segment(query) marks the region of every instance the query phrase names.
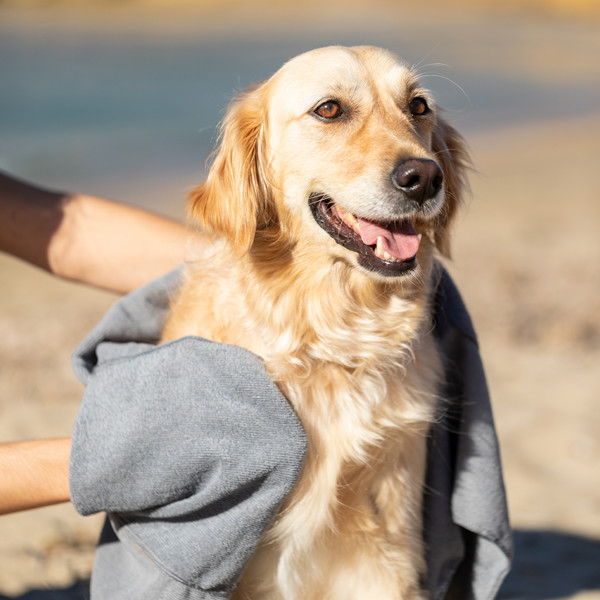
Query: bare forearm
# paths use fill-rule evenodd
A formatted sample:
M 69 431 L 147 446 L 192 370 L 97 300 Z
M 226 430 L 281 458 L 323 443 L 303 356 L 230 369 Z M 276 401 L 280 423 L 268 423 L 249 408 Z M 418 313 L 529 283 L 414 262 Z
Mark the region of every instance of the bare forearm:
M 60 226 L 63 214 L 64 196 L 23 182 L 6 175 L 0 172 L 0 250 L 18 257 L 47 270 L 51 270 L 48 248 L 51 240 Z
M 121 293 L 129 292 L 181 264 L 185 257 L 186 245 L 192 236 L 191 232 L 181 224 L 143 210 L 91 196 L 79 195 L 69 197 L 63 204 L 63 219 L 49 246 L 49 269 L 57 275 Z
M 69 465 L 70 442 L 68 438 L 28 441 L 0 444 L 0 514 L 4 514 L 69 501 L 68 469 Z
M 29 184 L 0 173 L 0 250 L 16 256 L 62 277 L 86 283 L 121 293 L 128 292 L 148 282 L 178 265 L 184 260 L 188 243 L 201 245 L 205 242 L 201 236 L 195 235 L 179 223 L 143 210 L 92 196 L 76 194 L 72 195 L 49 191 Z

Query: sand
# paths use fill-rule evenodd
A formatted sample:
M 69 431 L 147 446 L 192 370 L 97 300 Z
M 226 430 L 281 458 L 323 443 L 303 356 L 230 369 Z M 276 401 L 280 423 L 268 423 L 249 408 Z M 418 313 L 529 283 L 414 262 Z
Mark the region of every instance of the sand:
M 540 124 L 470 140 L 481 175 L 473 179 L 473 201 L 457 231 L 452 272 L 468 303 L 478 331 L 489 380 L 502 450 L 511 517 L 516 531 L 517 552 L 515 568 L 503 592 L 503 598 L 600 598 L 600 438 L 600 417 L 596 408 L 600 392 L 600 302 L 597 294 L 600 281 L 600 245 L 598 241 L 600 182 L 592 175 L 600 157 L 600 141 L 587 134 L 600 128 L 600 116 Z
M 600 161 L 600 139 L 592 140 L 586 132 L 600 128 L 600 117 L 577 119 L 494 133 L 470 140 L 479 173 L 473 179 L 473 198 L 456 230 L 454 260 L 449 266 L 469 306 L 479 334 L 490 385 L 503 454 L 510 509 L 517 542 L 516 567 L 503 592 L 503 598 L 600 598 L 600 478 L 598 474 L 600 415 L 595 406 L 600 396 L 600 309 L 598 295 L 600 276 L 600 247 L 597 236 L 600 219 L 600 181 L 591 175 Z M 62 282 L 17 261 L 0 258 L 0 288 L 2 292 L 0 359 L 3 375 L 0 379 L 0 435 L 3 440 L 68 435 L 83 390 L 70 371 L 69 356 L 73 347 L 113 301 L 113 295 Z M 0 591 L 17 596 L 31 589 L 69 590 L 56 596 L 46 592 L 22 596 L 29 599 L 77 598 L 82 589 L 71 585 L 88 575 L 101 518 L 81 518 L 68 506 L 59 506 L 0 518 Z M 534 205 L 525 201 L 533 195 L 541 199 Z M 552 185 L 543 183 L 551 173 L 555 177 Z M 569 164 L 562 174 L 555 166 Z M 559 136 L 560 146 L 552 143 Z
M 517 552 L 515 566 L 500 596 L 506 599 L 600 599 L 600 413 L 596 407 L 600 394 L 600 244 L 598 238 L 600 219 L 600 113 L 520 124 L 499 130 L 492 127 L 469 137 L 477 173 L 472 176 L 473 195 L 458 221 L 454 241 L 454 260 L 448 265 L 471 311 L 479 337 L 488 376 L 502 450 L 511 517 L 516 532 Z M 74 347 L 115 299 L 113 295 L 62 281 L 17 261 L 0 255 L 0 440 L 69 435 L 83 389 L 71 373 L 68 359 Z M 60 600 L 84 598 L 101 517 L 82 518 L 68 505 L 0 517 L 0 596 L 36 600 Z M 168 172 L 162 180 L 163 190 L 180 189 L 190 182 L 170 181 Z

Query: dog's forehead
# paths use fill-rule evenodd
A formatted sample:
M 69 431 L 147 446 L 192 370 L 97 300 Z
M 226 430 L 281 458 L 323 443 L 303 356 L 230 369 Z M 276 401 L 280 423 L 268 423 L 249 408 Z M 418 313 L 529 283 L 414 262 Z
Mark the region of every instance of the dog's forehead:
M 350 48 L 335 46 L 314 50 L 297 56 L 284 65 L 273 77 L 271 81 L 274 87 L 272 98 L 276 100 L 279 107 L 284 103 L 291 112 L 301 114 L 311 107 L 317 101 L 339 96 L 356 95 L 363 93 L 369 95 L 383 91 L 396 95 L 414 82 L 414 76 L 409 68 L 393 54 L 383 49 L 372 47 L 356 47 Z

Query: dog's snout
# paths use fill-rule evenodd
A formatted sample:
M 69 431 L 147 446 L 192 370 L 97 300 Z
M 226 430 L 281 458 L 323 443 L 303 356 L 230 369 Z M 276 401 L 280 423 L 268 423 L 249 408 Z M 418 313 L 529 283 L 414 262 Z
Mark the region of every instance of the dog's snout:
M 416 202 L 421 203 L 432 198 L 438 193 L 442 186 L 443 182 L 443 174 L 439 166 L 435 161 L 428 159 L 409 159 L 400 163 L 392 173 L 392 181 L 394 186 L 401 191 L 410 199 Z

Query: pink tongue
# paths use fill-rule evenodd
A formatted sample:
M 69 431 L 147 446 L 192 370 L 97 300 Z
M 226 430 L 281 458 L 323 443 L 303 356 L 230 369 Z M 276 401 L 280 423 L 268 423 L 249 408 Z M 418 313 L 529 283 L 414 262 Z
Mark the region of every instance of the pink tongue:
M 384 249 L 392 256 L 397 259 L 406 260 L 413 258 L 417 253 L 419 246 L 419 239 L 412 223 L 409 219 L 394 224 L 388 229 L 379 224 L 357 217 L 359 223 L 361 240 L 367 245 L 373 245 L 377 243 L 378 237 L 382 236 Z

